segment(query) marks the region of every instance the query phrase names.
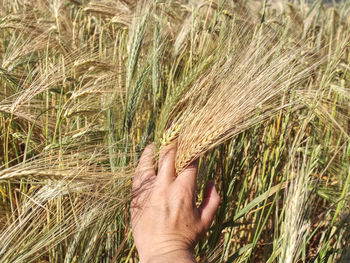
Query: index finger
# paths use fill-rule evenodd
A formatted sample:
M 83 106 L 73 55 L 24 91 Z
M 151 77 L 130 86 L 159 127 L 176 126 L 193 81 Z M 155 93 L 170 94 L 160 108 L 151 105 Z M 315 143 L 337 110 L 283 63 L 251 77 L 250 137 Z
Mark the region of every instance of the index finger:
M 147 181 L 152 178 L 155 174 L 154 163 L 154 144 L 149 144 L 145 149 L 142 154 L 137 167 L 135 171 L 135 173 L 133 181 L 133 189 L 137 189 L 141 186 L 143 182 Z

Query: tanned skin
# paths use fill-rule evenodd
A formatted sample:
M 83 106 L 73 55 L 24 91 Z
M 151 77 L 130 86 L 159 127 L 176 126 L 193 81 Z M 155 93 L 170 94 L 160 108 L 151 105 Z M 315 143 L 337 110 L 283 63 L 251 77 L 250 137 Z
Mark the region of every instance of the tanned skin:
M 133 230 L 134 242 L 139 254 L 140 263 L 165 263 L 169 262 L 188 263 L 196 262 L 192 252 L 199 239 L 204 235 L 209 228 L 219 205 L 220 199 L 213 182 L 208 184 L 204 192 L 203 201 L 199 207 L 196 206 L 195 199 L 197 167 L 198 167 L 197 161 L 193 163 L 182 172 L 176 176 L 175 167 L 176 145 L 171 145 L 164 148 L 160 153 L 159 158 L 158 173 L 156 174 L 154 167 L 154 146 L 149 144 L 143 152 L 136 170 L 133 182 L 133 196 L 131 204 L 131 222 Z

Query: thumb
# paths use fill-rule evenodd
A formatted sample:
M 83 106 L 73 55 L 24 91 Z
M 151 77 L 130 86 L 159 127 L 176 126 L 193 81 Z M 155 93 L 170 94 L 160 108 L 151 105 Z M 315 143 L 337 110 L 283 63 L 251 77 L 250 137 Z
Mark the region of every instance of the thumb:
M 220 202 L 220 197 L 216 191 L 214 181 L 210 181 L 207 185 L 204 191 L 203 198 L 203 200 L 199 208 L 201 219 L 203 225 L 206 230 L 209 229 Z

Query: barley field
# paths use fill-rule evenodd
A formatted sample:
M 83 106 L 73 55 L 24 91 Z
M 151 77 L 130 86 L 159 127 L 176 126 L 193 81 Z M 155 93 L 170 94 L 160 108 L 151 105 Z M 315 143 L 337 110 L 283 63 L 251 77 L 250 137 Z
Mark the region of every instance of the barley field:
M 170 143 L 177 143 L 176 171 L 180 172 L 199 157 L 198 190 L 197 200 L 201 201 L 203 188 L 207 181 L 214 180 L 221 198 L 221 204 L 208 234 L 195 248 L 197 262 L 273 262 L 288 263 L 313 262 L 317 263 L 350 262 L 350 1 L 334 1 L 328 4 L 322 1 L 186 0 L 100 0 L 0 0 L 0 263 L 39 262 L 61 263 L 80 262 L 138 262 L 138 256 L 132 239 L 129 216 L 132 176 L 144 147 L 154 141 L 157 151 Z

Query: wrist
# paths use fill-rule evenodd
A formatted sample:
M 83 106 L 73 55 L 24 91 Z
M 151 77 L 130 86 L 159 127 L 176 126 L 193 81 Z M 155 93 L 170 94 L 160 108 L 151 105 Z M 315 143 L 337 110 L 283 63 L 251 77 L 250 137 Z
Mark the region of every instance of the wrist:
M 143 263 L 170 263 L 174 262 L 183 263 L 192 263 L 196 262 L 194 257 L 190 251 L 188 250 L 183 250 L 177 249 L 179 250 L 175 250 L 164 253 L 159 253 L 146 257 L 143 259 L 140 258 L 140 262 Z

